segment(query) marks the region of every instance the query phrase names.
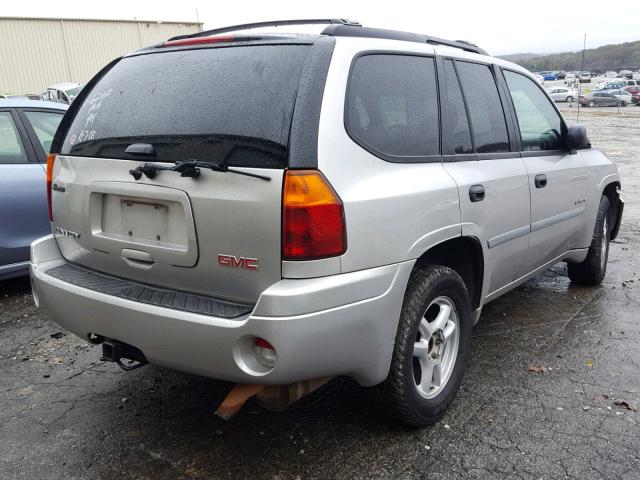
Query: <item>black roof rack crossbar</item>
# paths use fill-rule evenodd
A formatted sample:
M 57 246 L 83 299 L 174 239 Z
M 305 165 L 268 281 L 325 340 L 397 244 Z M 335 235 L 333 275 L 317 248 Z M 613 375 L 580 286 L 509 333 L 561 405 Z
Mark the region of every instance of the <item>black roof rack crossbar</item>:
M 355 27 L 361 27 L 360 22 L 344 19 L 301 19 L 297 20 L 278 20 L 243 24 L 219 28 L 203 31 L 192 34 L 176 36 L 169 39 L 169 41 L 178 40 L 188 38 L 195 38 L 220 34 L 236 31 L 268 27 L 273 27 L 295 25 L 313 25 L 320 24 L 341 25 Z
M 393 30 L 373 28 L 366 28 L 362 27 L 354 28 L 350 25 L 346 24 L 332 24 L 325 28 L 322 33 L 323 35 L 374 38 L 388 39 L 447 46 L 461 49 L 470 52 L 484 55 L 488 55 L 487 52 L 473 43 L 461 40 L 448 40 L 423 34 L 419 34 Z

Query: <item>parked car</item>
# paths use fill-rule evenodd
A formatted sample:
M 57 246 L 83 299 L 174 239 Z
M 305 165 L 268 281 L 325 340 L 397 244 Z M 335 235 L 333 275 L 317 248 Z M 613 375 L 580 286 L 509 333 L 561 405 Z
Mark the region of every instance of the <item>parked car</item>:
M 35 302 L 48 317 L 84 339 L 103 345 L 103 356 L 130 369 L 146 362 L 266 389 L 326 377 L 347 376 L 374 388 L 385 412 L 408 425 L 422 426 L 439 420 L 458 391 L 470 351 L 471 330 L 484 305 L 560 261 L 568 262 L 568 276 L 575 284 L 598 285 L 606 273 L 609 242 L 617 236 L 623 205 L 618 195 L 620 180 L 615 164 L 591 145 L 583 126 L 568 126 L 550 98 L 525 68 L 490 56 L 473 44 L 395 31 L 373 29 L 335 20 L 318 35 L 279 34 L 276 46 L 268 35 L 214 30 L 178 37 L 120 58 L 89 82 L 58 130 L 48 166 L 53 233 L 32 244 L 32 283 Z
M 622 88 L 631 94 L 632 95 L 634 95 L 640 93 L 640 86 L 627 86 Z
M 548 90 L 549 95 L 554 101 L 559 102 L 572 102 L 576 97 L 576 92 L 572 89 L 564 87 L 555 87 Z
M 610 78 L 616 78 L 618 74 L 614 71 L 606 71 L 605 76 L 605 77 Z
M 616 90 L 610 90 L 605 93 L 608 93 L 614 95 L 619 101 L 620 102 L 620 106 L 627 106 L 627 105 L 632 103 L 632 94 L 624 89 L 618 89 Z
M 544 84 L 545 80 L 543 76 L 537 73 L 534 73 L 532 74 L 535 80 L 540 84 Z
M 53 85 L 47 88 L 47 90 L 41 94 L 41 100 L 67 104 L 71 104 L 82 89 L 82 85 L 77 83 L 66 82 Z
M 566 77 L 566 72 L 562 71 L 561 71 L 554 72 L 554 73 L 557 79 L 562 80 L 564 80 Z
M 554 81 L 558 79 L 555 73 L 551 72 L 548 72 L 544 74 L 543 77 L 545 81 Z
M 617 96 L 612 93 L 609 93 L 609 91 L 594 91 L 580 96 L 579 99 L 580 104 L 585 107 L 602 106 L 622 106 L 621 101 Z
M 574 73 L 570 72 L 565 75 L 564 82 L 567 85 L 572 84 L 577 82 L 577 75 Z
M 40 96 L 36 94 L 32 94 L 26 93 L 24 94 L 0 94 L 0 99 L 21 99 L 36 100 L 40 100 Z
M 619 83 L 621 83 L 623 87 L 629 86 L 633 86 L 637 87 L 640 86 L 640 81 L 635 80 L 631 80 L 627 79 L 628 80 L 623 80 Z
M 621 69 L 620 74 L 623 78 L 632 79 L 633 77 L 633 72 L 630 70 L 622 70 Z
M 591 81 L 591 76 L 588 72 L 584 72 L 579 74 L 579 83 L 590 83 Z
M 67 106 L 47 102 L 16 99 L 0 101 L 0 280 L 28 274 L 29 256 L 29 246 L 32 241 L 52 231 L 47 216 L 47 204 L 45 182 L 46 156 L 49 152 L 53 135 Z
M 631 103 L 634 104 L 639 104 L 640 102 L 640 87 L 638 86 L 628 86 L 623 88 L 625 90 L 631 94 Z
M 609 90 L 620 89 L 624 87 L 626 85 L 621 82 L 600 82 L 597 86 L 597 90 L 605 91 Z

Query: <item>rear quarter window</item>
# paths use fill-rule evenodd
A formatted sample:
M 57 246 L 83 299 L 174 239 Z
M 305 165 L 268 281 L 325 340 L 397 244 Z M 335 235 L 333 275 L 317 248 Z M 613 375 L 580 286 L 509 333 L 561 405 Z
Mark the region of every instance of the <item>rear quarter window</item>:
M 172 162 L 192 159 L 221 162 L 236 166 L 277 168 L 285 166 L 290 125 L 301 69 L 309 49 L 308 45 L 256 45 L 169 51 L 126 57 L 114 65 L 97 83 L 88 94 L 69 127 L 61 149 L 61 154 L 104 158 L 141 159 L 124 151 L 132 143 L 148 143 L 154 146 L 157 156 L 143 158 L 147 160 Z
M 388 161 L 403 162 L 413 162 L 426 161 L 429 157 L 440 154 L 438 98 L 434 59 L 430 57 L 396 54 L 365 54 L 356 58 L 351 70 L 345 108 L 345 125 L 349 134 L 355 142 L 373 154 Z

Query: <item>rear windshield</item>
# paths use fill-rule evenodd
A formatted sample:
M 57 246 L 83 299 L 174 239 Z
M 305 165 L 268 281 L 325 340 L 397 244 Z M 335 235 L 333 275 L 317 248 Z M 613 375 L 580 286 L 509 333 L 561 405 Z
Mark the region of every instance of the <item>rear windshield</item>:
M 170 162 L 193 159 L 220 162 L 238 166 L 280 168 L 285 166 L 290 124 L 302 65 L 309 45 L 256 45 L 224 48 L 196 49 L 139 55 L 122 59 L 100 79 L 87 96 L 70 126 L 61 149 L 61 154 L 107 158 L 135 159 Z M 154 147 L 155 157 L 142 157 L 124 152 L 132 143 L 148 143 Z

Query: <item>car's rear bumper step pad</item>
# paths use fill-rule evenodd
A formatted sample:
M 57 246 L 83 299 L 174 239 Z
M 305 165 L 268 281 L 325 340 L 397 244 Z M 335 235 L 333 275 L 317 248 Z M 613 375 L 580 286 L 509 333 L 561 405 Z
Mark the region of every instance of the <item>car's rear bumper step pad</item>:
M 46 271 L 47 274 L 63 281 L 98 292 L 141 303 L 159 306 L 172 309 L 229 319 L 243 316 L 251 312 L 253 306 L 226 301 L 210 297 L 173 290 L 159 288 L 99 273 L 70 264 L 65 264 Z

